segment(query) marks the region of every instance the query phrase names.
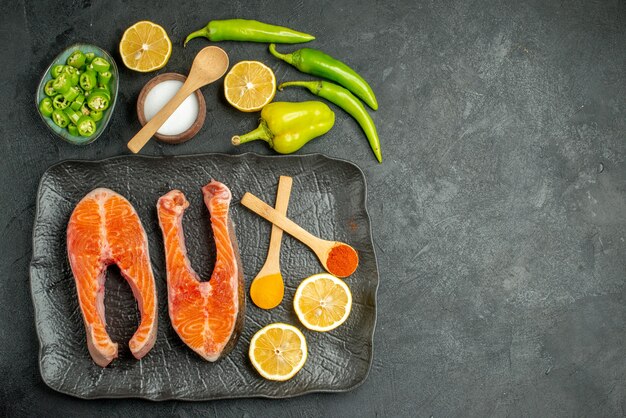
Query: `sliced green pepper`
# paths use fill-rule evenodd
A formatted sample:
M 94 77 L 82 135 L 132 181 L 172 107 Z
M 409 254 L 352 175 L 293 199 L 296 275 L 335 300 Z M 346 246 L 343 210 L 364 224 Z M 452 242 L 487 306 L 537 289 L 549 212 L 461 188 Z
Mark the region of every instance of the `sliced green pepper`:
M 57 93 L 53 86 L 54 80 L 55 79 L 52 79 L 47 82 L 46 83 L 44 87 L 44 93 L 48 96 L 53 96 L 57 94 Z
M 79 50 L 75 50 L 67 59 L 67 64 L 75 68 L 79 68 L 83 66 L 85 64 L 86 58 L 84 53 Z
M 67 126 L 67 128 L 69 132 L 72 136 L 79 136 L 78 129 L 76 125 L 71 123 Z
M 110 65 L 108 61 L 101 57 L 95 57 L 90 64 L 95 71 L 100 73 L 108 71 L 110 67 Z
M 112 74 L 109 70 L 104 72 L 98 73 L 97 79 L 99 87 L 100 86 L 108 86 L 109 81 L 111 80 Z
M 58 126 L 62 128 L 64 128 L 68 125 L 70 121 L 68 116 L 61 110 L 59 109 L 55 109 L 52 114 L 51 117 L 54 123 Z
M 72 86 L 74 86 L 78 85 L 79 79 L 79 73 L 77 69 L 71 66 L 66 65 L 61 72 L 68 75 L 68 79 L 69 79 Z
M 58 109 L 62 110 L 66 108 L 70 105 L 70 102 L 62 95 L 64 94 L 58 94 L 53 98 L 52 103 L 53 101 L 53 108 Z
M 67 101 L 71 103 L 72 102 L 80 95 L 80 91 L 78 87 L 77 86 L 73 86 L 65 93 L 63 95 Z
M 89 117 L 90 115 L 95 122 L 96 122 L 100 121 L 103 117 L 104 115 L 102 111 L 91 111 Z
M 69 107 L 63 110 L 70 120 L 71 123 L 77 124 L 78 121 L 83 115 L 74 110 Z
M 88 137 L 94 134 L 97 128 L 94 120 L 89 116 L 82 116 L 77 123 L 78 132 L 81 136 Z
M 74 110 L 79 111 L 85 101 L 85 96 L 82 94 L 81 94 L 71 103 L 70 107 Z
M 87 99 L 87 105 L 91 110 L 100 111 L 106 110 L 109 106 L 110 100 L 110 94 L 106 91 L 102 89 L 97 89 L 92 91 Z
M 64 65 L 59 64 L 54 66 L 51 71 L 51 75 L 53 78 L 57 78 L 61 73 L 63 69 Z
M 86 57 L 85 64 L 87 64 L 87 65 L 91 63 L 95 57 L 95 53 L 91 52 L 87 52 L 89 53 L 85 53 L 85 59 Z
M 87 70 L 87 71 L 81 74 L 80 73 L 79 83 L 82 89 L 86 91 L 89 91 L 95 88 L 97 83 L 96 72 L 92 71 Z
M 50 117 L 52 114 L 54 110 L 52 101 L 49 97 L 45 97 L 40 103 L 39 105 L 39 109 L 42 115 L 46 117 Z
M 61 73 L 57 78 L 53 80 L 52 86 L 56 92 L 63 94 L 69 90 L 71 86 L 71 83 L 66 73 Z
M 90 115 L 91 111 L 87 105 L 87 104 L 88 103 L 84 102 L 80 109 L 80 112 L 84 115 Z

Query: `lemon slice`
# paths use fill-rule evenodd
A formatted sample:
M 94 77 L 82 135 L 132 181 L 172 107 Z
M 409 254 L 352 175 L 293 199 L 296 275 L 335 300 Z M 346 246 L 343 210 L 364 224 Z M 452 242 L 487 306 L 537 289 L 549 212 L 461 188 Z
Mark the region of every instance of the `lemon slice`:
M 256 61 L 241 61 L 233 66 L 224 79 L 224 90 L 227 101 L 234 107 L 243 112 L 254 112 L 260 110 L 274 98 L 276 91 L 276 80 L 273 71 L 263 63 Z
M 159 25 L 149 21 L 140 21 L 129 27 L 124 33 L 119 46 L 120 54 L 125 65 L 129 69 L 141 72 L 148 72 L 157 70 L 162 68 L 167 64 L 172 52 L 172 44 L 165 30 Z
M 311 330 L 322 332 L 330 331 L 336 328 L 346 321 L 351 311 L 352 297 L 350 290 L 345 282 L 329 274 L 321 273 L 312 276 L 306 279 L 298 286 L 294 298 L 294 309 L 299 319 L 305 327 Z
M 282 323 L 273 323 L 259 330 L 253 337 L 250 344 L 249 353 L 250 360 L 257 371 L 265 378 L 269 380 L 284 381 L 293 377 L 304 365 L 307 359 L 307 346 L 305 338 L 301 331 L 293 326 Z

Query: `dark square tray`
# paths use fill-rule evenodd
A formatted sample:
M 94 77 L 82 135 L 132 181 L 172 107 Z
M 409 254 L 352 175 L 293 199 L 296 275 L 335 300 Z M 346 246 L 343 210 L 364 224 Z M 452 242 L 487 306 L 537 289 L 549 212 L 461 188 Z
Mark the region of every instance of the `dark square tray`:
M 100 161 L 69 161 L 52 166 L 42 177 L 37 198 L 37 210 L 33 234 L 33 258 L 31 266 L 31 284 L 37 330 L 40 341 L 40 370 L 44 382 L 55 390 L 82 398 L 119 397 L 137 397 L 158 400 L 172 399 L 203 400 L 256 396 L 278 398 L 295 396 L 317 391 L 345 391 L 355 388 L 367 378 L 373 355 L 372 342 L 376 318 L 376 297 L 378 274 L 366 205 L 366 184 L 361 170 L 351 163 L 318 155 L 269 157 L 250 154 L 236 156 L 210 154 L 194 156 L 174 157 L 123 156 Z M 114 266 L 109 269 L 105 299 L 108 329 L 113 340 L 120 343 L 120 357 L 104 370 L 92 362 L 87 350 L 85 334 L 73 279 L 66 253 L 66 226 L 73 208 L 85 194 L 97 187 L 107 187 L 125 196 L 137 210 L 148 236 L 159 301 L 159 324 L 156 345 L 141 362 L 134 359 L 126 345 L 138 323 L 139 315 L 130 289 Z M 185 346 L 171 327 L 167 311 L 167 292 L 162 240 L 155 209 L 157 198 L 175 187 L 184 192 L 191 203 L 183 221 L 190 261 L 204 279 L 210 276 L 215 258 L 208 213 L 202 201 L 201 187 L 212 178 L 224 182 L 232 191 L 231 217 L 234 221 L 246 280 L 246 309 L 244 330 L 236 348 L 225 358 L 215 363 L 207 363 Z M 293 293 L 302 279 L 323 270 L 313 252 L 288 235 L 283 238 L 281 266 L 286 286 L 285 298 L 280 306 L 268 312 L 253 306 L 248 295 L 249 285 L 265 260 L 271 225 L 239 204 L 240 197 L 248 190 L 273 206 L 279 174 L 295 178 L 287 216 L 321 238 L 347 242 L 356 248 L 360 256 L 360 264 L 356 272 L 346 280 L 353 294 L 353 309 L 346 323 L 327 334 L 305 330 L 293 312 Z M 284 322 L 300 327 L 307 339 L 310 354 L 303 369 L 288 382 L 267 382 L 253 369 L 247 354 L 250 339 L 258 329 L 272 322 Z

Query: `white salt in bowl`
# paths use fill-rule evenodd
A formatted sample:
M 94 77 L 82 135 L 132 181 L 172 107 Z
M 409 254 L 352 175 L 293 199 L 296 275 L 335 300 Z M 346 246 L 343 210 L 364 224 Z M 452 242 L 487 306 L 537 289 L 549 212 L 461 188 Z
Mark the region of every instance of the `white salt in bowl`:
M 154 136 L 163 143 L 177 144 L 187 141 L 195 136 L 204 124 L 206 113 L 206 103 L 200 89 L 196 91 L 186 99 L 159 129 Z M 186 80 L 186 76 L 176 73 L 164 73 L 153 78 L 142 88 L 137 101 L 137 112 L 140 123 L 144 125 L 174 96 Z

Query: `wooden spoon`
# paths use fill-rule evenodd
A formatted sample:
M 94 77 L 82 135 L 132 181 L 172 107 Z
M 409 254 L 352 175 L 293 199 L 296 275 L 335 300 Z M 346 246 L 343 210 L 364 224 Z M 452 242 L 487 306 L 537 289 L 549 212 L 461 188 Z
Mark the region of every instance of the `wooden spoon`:
M 218 47 L 210 46 L 201 50 L 195 58 L 186 81 L 173 98 L 132 138 L 127 145 L 130 150 L 134 153 L 139 152 L 142 148 L 183 102 L 184 100 L 196 90 L 221 78 L 225 73 L 229 65 L 229 61 L 228 56 L 225 51 Z
M 338 277 L 347 277 L 355 271 L 358 265 L 358 255 L 355 249 L 348 245 L 341 242 L 324 240 L 311 234 L 279 212 L 252 194 L 247 191 L 241 200 L 241 204 L 265 219 L 269 221 L 305 244 L 316 254 L 324 268 L 330 273 Z
M 253 302 L 259 307 L 263 309 L 271 309 L 279 305 L 283 298 L 284 294 L 284 284 L 280 269 L 280 250 L 283 231 L 277 225 L 272 225 L 269 248 L 265 263 L 252 282 L 250 289 L 250 295 Z M 287 176 L 280 176 L 278 186 L 275 208 L 281 215 L 286 215 L 292 186 L 292 178 Z

